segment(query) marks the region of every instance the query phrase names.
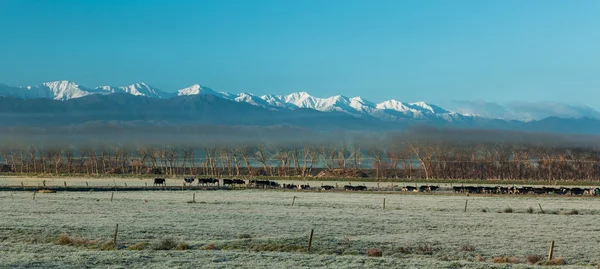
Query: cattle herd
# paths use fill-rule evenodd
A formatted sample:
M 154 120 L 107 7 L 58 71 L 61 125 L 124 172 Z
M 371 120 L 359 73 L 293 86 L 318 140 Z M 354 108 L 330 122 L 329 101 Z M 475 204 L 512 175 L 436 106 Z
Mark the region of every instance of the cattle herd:
M 563 187 L 526 187 L 528 186 L 518 187 L 514 186 L 508 187 L 496 186 L 492 187 L 474 186 L 454 186 L 452 190 L 456 193 L 472 193 L 495 194 L 544 194 L 567 195 L 600 195 L 600 188 L 585 188 L 575 187 L 571 188 Z
M 342 187 L 321 184 L 319 187 L 312 187 L 307 184 L 280 184 L 275 181 L 269 180 L 252 180 L 233 179 L 225 178 L 221 179 L 211 178 L 204 178 L 184 177 L 183 185 L 191 186 L 196 181 L 197 186 L 241 186 L 253 188 L 283 189 L 294 190 L 335 190 L 358 191 L 366 191 L 370 189 L 364 185 L 345 185 Z M 453 186 L 451 190 L 455 193 L 476 194 L 535 194 L 539 195 L 544 194 L 567 195 L 600 195 L 600 188 L 584 188 L 574 187 L 570 188 L 564 187 L 530 187 L 524 186 L 520 187 L 514 186 Z M 403 192 L 433 192 L 441 190 L 440 185 L 427 185 L 416 186 L 405 186 L 393 188 L 395 190 L 399 190 Z M 166 186 L 166 178 L 154 178 L 154 186 Z M 378 188 L 371 188 L 371 190 L 381 190 Z

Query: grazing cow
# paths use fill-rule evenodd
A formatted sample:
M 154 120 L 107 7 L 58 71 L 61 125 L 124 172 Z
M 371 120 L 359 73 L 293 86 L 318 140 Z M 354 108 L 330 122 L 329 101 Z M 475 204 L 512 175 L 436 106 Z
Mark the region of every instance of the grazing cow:
M 192 177 L 187 177 L 185 178 L 184 179 L 184 184 L 188 184 L 191 185 L 195 179 Z
M 199 178 L 198 181 L 198 185 L 207 185 L 211 184 L 216 185 L 214 184 L 219 185 L 219 179 L 207 178 Z
M 328 185 L 324 185 L 320 188 L 322 188 L 322 190 L 331 190 L 335 188 L 334 186 Z
M 279 187 L 279 185 L 278 183 L 274 181 L 264 180 L 250 180 L 250 184 L 252 184 L 257 187 L 268 188 L 275 188 Z
M 223 179 L 223 186 L 229 185 L 233 185 L 234 184 L 234 180 L 230 179 Z
M 595 188 L 593 194 L 595 196 L 600 195 L 600 188 Z
M 152 185 L 157 186 L 159 185 L 166 186 L 165 180 L 166 181 L 164 178 L 155 178 L 154 180 L 154 184 Z
M 299 189 L 299 186 L 298 185 L 290 184 L 285 184 L 281 185 L 281 188 L 286 189 Z
M 578 188 L 571 188 L 570 191 L 571 195 L 583 195 L 585 191 L 584 189 Z
M 418 189 L 414 186 L 404 186 L 403 188 L 402 186 L 402 191 L 411 191 L 416 192 L 417 190 Z
M 243 180 L 239 179 L 233 179 L 233 184 L 240 185 L 244 185 L 247 183 Z
M 310 189 L 310 186 L 308 185 L 298 185 L 298 189 L 303 190 L 303 189 L 306 190 Z
M 543 188 L 531 188 L 531 192 L 534 194 L 540 195 L 541 194 L 545 194 L 547 193 L 545 189 Z
M 345 185 L 344 188 L 346 190 L 359 191 L 363 191 L 367 190 L 367 187 L 365 186 L 357 186 Z
M 464 192 L 464 188 L 459 186 L 453 186 L 453 191 L 456 193 L 460 193 Z M 404 192 L 404 187 L 403 190 Z

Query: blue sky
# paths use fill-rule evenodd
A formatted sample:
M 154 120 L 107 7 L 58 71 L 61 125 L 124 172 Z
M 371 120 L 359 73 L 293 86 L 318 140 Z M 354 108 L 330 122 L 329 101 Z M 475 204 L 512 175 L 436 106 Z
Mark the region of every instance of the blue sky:
M 165 91 L 172 91 L 197 83 L 222 91 L 284 94 L 296 91 L 306 91 L 317 96 L 335 95 L 360 96 L 376 101 L 395 99 L 403 101 L 427 101 L 444 106 L 456 105 L 453 100 L 501 103 L 520 102 L 555 102 L 587 105 L 600 109 L 600 1 L 510 0 L 403 1 L 303 0 L 267 0 L 165 1 L 151 0 L 129 1 L 104 0 L 100 1 L 72 0 L 49 1 L 0 0 L 0 82 L 11 85 L 28 85 L 54 80 L 72 80 L 84 86 L 123 85 L 144 81 Z

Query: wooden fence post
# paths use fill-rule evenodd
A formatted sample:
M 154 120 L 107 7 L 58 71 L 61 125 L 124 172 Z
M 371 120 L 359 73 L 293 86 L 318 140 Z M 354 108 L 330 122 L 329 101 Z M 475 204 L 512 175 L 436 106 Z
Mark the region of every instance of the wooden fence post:
M 86 187 L 89 187 L 89 185 L 87 181 L 86 183 Z
M 553 256 L 554 242 L 555 241 L 551 241 L 550 243 L 550 247 L 548 255 L 548 261 L 551 261 Z
M 64 181 L 64 186 L 67 187 L 66 181 Z
M 297 196 L 293 196 L 293 201 L 291 205 L 292 206 L 294 206 L 295 201 L 296 197 Z
M 195 203 L 195 193 L 193 193 L 193 198 L 192 202 Z
M 114 236 L 113 243 L 115 246 L 115 248 L 117 248 L 117 244 L 118 232 L 118 224 L 117 222 L 115 231 Z
M 111 203 L 113 200 L 114 196 L 114 192 L 112 192 L 111 195 Z
M 311 248 L 313 235 L 314 229 L 311 229 L 311 230 L 308 242 L 308 247 L 307 251 L 310 251 Z
M 385 204 L 386 199 L 384 197 L 383 199 L 383 208 L 385 211 L 385 207 L 386 203 Z
M 468 211 L 467 210 L 468 200 L 468 198 L 465 202 L 464 212 Z
M 538 204 L 539 207 L 542 214 L 544 214 L 545 213 L 541 206 L 541 204 Z
M 33 200 L 35 200 L 36 192 L 37 191 L 34 191 L 33 196 Z

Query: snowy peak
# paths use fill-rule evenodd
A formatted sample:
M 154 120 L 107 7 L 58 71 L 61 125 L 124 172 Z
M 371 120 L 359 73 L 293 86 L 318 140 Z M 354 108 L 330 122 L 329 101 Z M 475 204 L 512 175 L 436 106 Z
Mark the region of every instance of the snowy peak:
M 81 87 L 74 82 L 65 80 L 60 81 L 47 82 L 34 86 L 26 86 L 27 90 L 29 90 L 31 94 L 36 94 L 40 96 L 40 98 L 51 98 L 57 100 L 66 100 L 74 98 L 78 98 L 86 96 L 92 94 L 86 89 Z
M 188 87 L 177 91 L 177 96 L 181 96 L 200 95 L 206 95 L 206 94 L 215 96 L 227 99 L 230 99 L 231 94 L 227 93 L 220 93 L 215 91 L 210 88 L 202 86 L 198 84 L 194 84 L 194 85 Z
M 136 83 L 128 86 L 120 87 L 119 87 L 123 92 L 138 96 L 144 96 L 154 98 L 164 98 L 169 96 L 168 94 L 150 86 L 143 82 L 139 82 L 141 83 Z
M 424 102 L 418 102 L 414 103 L 410 103 L 409 105 L 413 108 L 415 109 L 419 109 L 433 113 L 448 113 L 451 111 L 448 111 L 437 106 Z

